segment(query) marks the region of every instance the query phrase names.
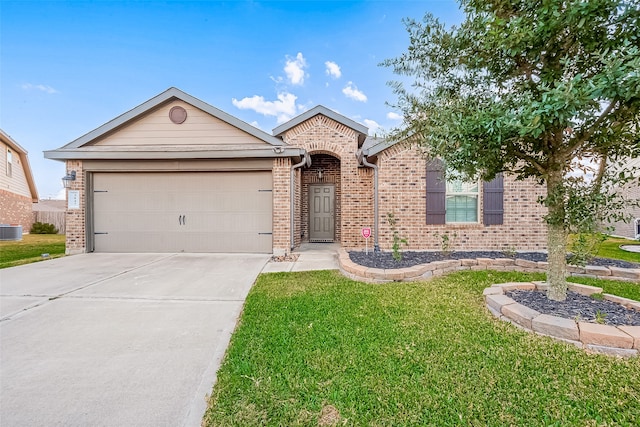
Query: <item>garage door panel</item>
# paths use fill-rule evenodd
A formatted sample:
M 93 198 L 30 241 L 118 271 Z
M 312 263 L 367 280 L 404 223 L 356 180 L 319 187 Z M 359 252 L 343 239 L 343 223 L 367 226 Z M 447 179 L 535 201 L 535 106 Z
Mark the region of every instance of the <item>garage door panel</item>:
M 271 172 L 221 172 L 193 173 L 184 172 L 180 173 L 94 173 L 94 210 L 95 250 L 107 252 L 249 252 L 270 253 L 272 249 L 272 213 Z

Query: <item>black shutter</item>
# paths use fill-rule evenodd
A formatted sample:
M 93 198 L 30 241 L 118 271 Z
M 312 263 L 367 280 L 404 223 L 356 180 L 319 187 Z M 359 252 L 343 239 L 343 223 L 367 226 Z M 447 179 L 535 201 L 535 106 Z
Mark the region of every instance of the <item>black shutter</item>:
M 443 171 L 444 170 L 443 163 L 440 159 L 432 159 L 427 161 L 426 168 L 426 224 L 445 224 L 446 220 L 446 184 Z
M 492 225 L 499 225 L 503 224 L 503 216 L 504 212 L 503 203 L 503 174 L 499 173 L 491 182 L 484 182 L 483 189 L 483 222 L 485 226 Z

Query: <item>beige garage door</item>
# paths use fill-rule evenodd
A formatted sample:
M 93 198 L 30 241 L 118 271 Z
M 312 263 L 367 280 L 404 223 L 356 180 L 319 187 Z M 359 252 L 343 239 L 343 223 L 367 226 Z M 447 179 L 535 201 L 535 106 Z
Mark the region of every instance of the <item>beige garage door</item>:
M 272 183 L 271 172 L 180 172 L 176 173 L 94 173 L 93 178 L 93 219 L 94 247 L 96 252 L 237 252 L 272 253 Z

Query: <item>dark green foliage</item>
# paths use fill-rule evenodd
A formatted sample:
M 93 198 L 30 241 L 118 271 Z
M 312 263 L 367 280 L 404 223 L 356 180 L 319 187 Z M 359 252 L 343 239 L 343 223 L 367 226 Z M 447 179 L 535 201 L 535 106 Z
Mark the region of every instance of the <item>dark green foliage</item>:
M 450 168 L 468 177 L 490 179 L 500 172 L 508 172 L 519 178 L 534 178 L 546 186 L 547 196 L 541 200 L 548 208 L 549 248 L 549 280 L 554 291 L 564 287 L 566 232 L 593 232 L 601 221 L 616 218 L 623 202 L 613 191 L 616 186 L 635 180 L 624 166 L 625 159 L 640 157 L 640 2 L 628 0 L 598 0 L 538 1 L 514 0 L 461 0 L 466 19 L 458 28 L 448 29 L 429 13 L 422 21 L 406 20 L 411 43 L 406 53 L 383 63 L 399 74 L 414 79 L 411 87 L 392 82 L 407 127 L 394 131 L 391 136 L 400 139 L 409 137 L 423 145 L 427 155 L 441 157 Z M 593 179 L 568 174 L 585 168 Z
M 32 226 L 32 227 L 30 232 L 34 234 L 56 234 L 59 232 L 58 231 L 53 224 L 47 223 L 35 222 Z

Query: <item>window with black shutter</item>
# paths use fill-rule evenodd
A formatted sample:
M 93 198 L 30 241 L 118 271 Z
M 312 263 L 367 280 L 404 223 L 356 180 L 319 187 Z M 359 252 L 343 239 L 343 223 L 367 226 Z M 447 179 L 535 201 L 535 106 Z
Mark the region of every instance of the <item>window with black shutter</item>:
M 477 223 L 477 212 L 478 208 L 477 197 L 473 192 L 474 188 L 477 192 L 477 184 L 471 183 L 465 184 L 456 180 L 447 183 L 444 177 L 444 163 L 439 159 L 432 159 L 427 161 L 426 168 L 426 224 L 439 224 L 467 222 Z M 493 181 L 483 183 L 483 225 L 498 225 L 503 223 L 504 208 L 503 203 L 503 176 L 500 172 Z
M 483 183 L 483 206 L 484 210 L 483 217 L 483 221 L 484 225 L 499 225 L 503 224 L 503 216 L 504 212 L 503 199 L 503 176 L 501 172 L 491 181 Z
M 444 179 L 444 163 L 439 159 L 432 159 L 427 161 L 426 170 L 426 224 L 445 224 L 446 218 L 446 183 Z

